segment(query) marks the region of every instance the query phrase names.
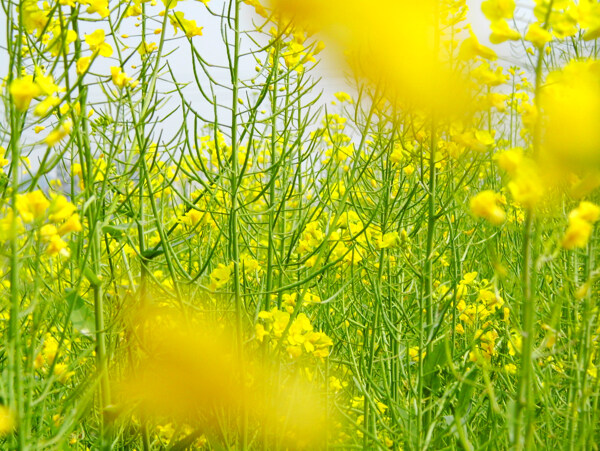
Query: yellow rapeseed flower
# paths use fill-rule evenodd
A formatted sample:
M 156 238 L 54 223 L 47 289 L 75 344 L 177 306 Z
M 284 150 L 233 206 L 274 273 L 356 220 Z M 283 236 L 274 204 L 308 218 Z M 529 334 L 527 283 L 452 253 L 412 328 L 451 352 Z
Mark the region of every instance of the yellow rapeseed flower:
M 70 253 L 67 247 L 67 243 L 58 235 L 54 235 L 50 238 L 46 252 L 50 256 L 62 255 L 68 257 Z
M 80 75 L 84 74 L 88 69 L 90 65 L 91 61 L 91 57 L 87 56 L 89 57 L 80 57 L 77 61 L 76 66 L 77 74 Z
M 70 134 L 72 127 L 72 120 L 67 120 L 60 126 L 48 134 L 44 141 L 48 146 L 48 147 L 52 147 L 59 143 L 63 139 Z
M 188 38 L 191 38 L 195 36 L 201 36 L 202 34 L 203 27 L 198 27 L 195 20 L 191 20 L 185 19 L 183 12 L 178 11 L 173 14 L 169 16 L 171 24 L 174 28 L 175 34 L 177 34 L 178 29 L 182 29 Z
M 578 18 L 578 22 L 581 28 L 586 30 L 586 31 L 583 37 L 584 40 L 593 40 L 600 37 L 600 4 L 592 0 L 583 0 L 579 2 L 577 12 Z
M 471 211 L 475 216 L 483 218 L 490 222 L 491 224 L 498 225 L 502 224 L 506 218 L 506 214 L 502 207 L 499 205 L 498 196 L 494 191 L 486 190 L 477 194 L 477 195 L 470 199 L 470 207 Z
M 593 225 L 600 217 L 600 207 L 590 202 L 582 201 L 579 206 L 570 212 L 568 220 L 569 224 L 561 243 L 562 247 L 569 250 L 578 247 L 586 247 L 593 229 Z
M 525 39 L 533 44 L 536 48 L 542 48 L 548 43 L 552 40 L 552 35 L 549 31 L 545 29 L 537 22 L 530 24 L 530 25 L 526 34 Z
M 600 129 L 598 125 L 600 121 L 600 61 L 572 61 L 561 70 L 550 73 L 540 93 L 540 119 L 542 131 L 542 145 L 548 156 L 559 160 L 561 164 L 571 164 L 584 165 L 600 163 Z
M 341 91 L 334 94 L 338 101 L 343 102 L 353 103 L 353 100 L 351 96 L 345 92 Z
M 110 13 L 108 0 L 87 0 L 88 7 L 86 12 L 90 14 L 97 13 L 103 18 L 106 18 Z
M 481 44 L 475 34 L 469 26 L 469 37 L 462 42 L 459 53 L 459 57 L 466 60 L 474 59 L 478 57 L 488 60 L 493 60 L 497 59 L 497 55 L 495 51 Z
M 57 232 L 60 236 L 62 236 L 71 232 L 78 232 L 82 230 L 82 226 L 80 222 L 78 214 L 73 214 L 70 218 L 65 221 L 59 228 Z
M 510 27 L 506 20 L 501 19 L 491 23 L 491 29 L 490 42 L 494 44 L 499 44 L 508 40 L 518 40 L 522 37 L 519 32 L 510 28 Z
M 89 46 L 91 51 L 105 57 L 109 57 L 112 55 L 113 51 L 112 47 L 107 43 L 105 41 L 106 36 L 104 30 L 98 29 L 92 33 L 85 36 L 85 41 Z
M 586 201 L 582 201 L 577 208 L 570 212 L 569 216 L 569 220 L 572 220 L 576 218 L 579 218 L 588 222 L 593 223 L 597 222 L 600 217 L 600 207 L 590 202 Z
M 439 51 L 435 44 L 436 33 L 444 34 L 435 22 L 437 1 L 425 0 L 418 2 L 407 0 L 373 0 L 367 4 L 362 0 L 275 0 L 275 11 L 292 22 L 291 27 L 322 32 L 339 56 L 344 57 L 357 76 L 362 77 L 379 86 L 385 86 L 388 98 L 400 103 L 403 107 L 416 109 L 437 114 L 463 112 L 470 96 L 468 84 L 464 78 Z M 481 45 L 478 53 L 487 53 Z M 447 8 L 443 14 L 451 14 Z M 491 49 L 487 54 L 493 57 Z
M 399 237 L 398 232 L 394 231 L 394 232 L 385 233 L 381 238 L 382 239 L 377 240 L 377 246 L 379 249 L 383 249 L 395 247 L 399 244 Z
M 513 148 L 495 155 L 494 159 L 495 158 L 499 167 L 506 171 L 510 175 L 514 175 L 521 166 L 524 158 L 523 152 L 523 148 Z
M 569 224 L 561 243 L 562 247 L 569 250 L 579 247 L 585 247 L 587 244 L 593 228 L 592 224 L 580 218 L 576 217 L 569 220 Z
M 45 215 L 50 203 L 42 191 L 38 190 L 22 195 L 17 195 L 17 201 L 16 208 L 23 221 L 28 223 L 39 219 Z
M 111 75 L 113 83 L 119 88 L 123 88 L 129 85 L 133 78 L 127 76 L 127 74 L 119 67 L 113 66 L 109 69 L 111 70 Z
M 20 111 L 26 111 L 28 108 L 32 99 L 42 94 L 42 91 L 39 85 L 33 80 L 33 76 L 27 74 L 26 76 L 13 80 L 10 85 L 10 91 L 15 107 Z
M 482 2 L 481 9 L 484 14 L 486 18 L 493 22 L 498 20 L 509 19 L 513 17 L 514 11 L 516 6 L 515 4 L 515 0 L 487 0 Z
M 0 437 L 5 436 L 10 433 L 15 429 L 16 423 L 15 415 L 10 408 L 4 405 L 0 405 Z

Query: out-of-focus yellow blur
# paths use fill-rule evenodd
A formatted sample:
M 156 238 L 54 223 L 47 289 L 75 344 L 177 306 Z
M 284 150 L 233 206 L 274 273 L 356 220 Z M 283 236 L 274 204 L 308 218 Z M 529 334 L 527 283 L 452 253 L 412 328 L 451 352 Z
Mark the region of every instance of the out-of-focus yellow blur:
M 243 423 L 247 423 L 251 431 L 257 431 L 289 449 L 310 448 L 324 438 L 327 421 L 324 393 L 297 374 L 282 370 L 276 359 L 257 352 L 238 352 L 236 343 L 231 333 L 233 326 L 195 319 L 188 314 L 184 317 L 173 312 L 147 310 L 131 319 L 128 334 L 131 340 L 132 364 L 123 380 L 116 385 L 121 405 L 132 406 L 145 417 L 171 418 L 182 423 L 191 424 L 214 437 L 222 436 L 225 427 L 228 434 L 240 432 Z
M 468 84 L 465 79 L 456 69 L 456 61 L 453 61 L 458 39 L 452 32 L 455 18 L 462 16 L 462 10 L 453 11 L 449 3 L 436 0 L 411 1 L 403 0 L 373 0 L 368 2 L 357 0 L 273 0 L 274 9 L 283 21 L 310 31 L 321 31 L 346 59 L 355 73 L 366 78 L 383 91 L 388 99 L 399 104 L 405 109 L 417 109 L 440 117 L 465 111 L 470 106 Z

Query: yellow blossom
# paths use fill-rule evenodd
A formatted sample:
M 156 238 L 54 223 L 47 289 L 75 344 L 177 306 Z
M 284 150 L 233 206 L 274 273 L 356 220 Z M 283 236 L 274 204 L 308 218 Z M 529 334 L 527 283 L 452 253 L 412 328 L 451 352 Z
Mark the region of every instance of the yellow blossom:
M 383 249 L 394 247 L 399 244 L 399 237 L 398 232 L 394 231 L 395 232 L 389 232 L 384 234 L 377 242 L 378 248 Z
M 58 363 L 54 365 L 54 371 L 53 369 L 54 374 L 59 382 L 64 384 L 65 383 L 75 374 L 74 371 L 68 371 L 68 365 L 64 363 Z
M 473 59 L 479 57 L 489 60 L 493 60 L 497 59 L 497 55 L 495 51 L 481 44 L 480 43 L 477 37 L 470 27 L 469 30 L 469 37 L 462 42 L 459 53 L 459 57 L 466 60 Z
M 40 228 L 39 234 L 42 240 L 48 242 L 53 236 L 57 234 L 57 228 L 53 225 L 50 224 L 46 224 Z
M 80 57 L 77 61 L 76 66 L 77 74 L 80 75 L 84 74 L 88 69 L 90 65 L 91 61 L 91 57 L 87 56 L 89 57 Z
M 493 191 L 487 190 L 479 193 L 470 200 L 470 207 L 471 211 L 475 216 L 483 218 L 489 221 L 491 224 L 498 225 L 502 224 L 506 218 L 506 213 L 500 206 L 498 202 L 498 195 Z
M 569 220 L 579 218 L 588 222 L 593 223 L 597 222 L 600 217 L 600 207 L 590 202 L 586 201 L 582 201 L 577 208 L 570 212 L 569 216 Z
M 545 189 L 545 184 L 534 169 L 530 167 L 530 170 L 520 170 L 517 175 L 508 185 L 511 194 L 515 201 L 519 203 L 523 208 L 532 209 L 536 207 L 544 195 Z
M 24 222 L 31 222 L 39 219 L 45 215 L 50 203 L 41 190 L 37 190 L 23 195 L 17 195 L 17 205 L 16 203 L 17 210 Z
M 520 168 L 524 158 L 523 154 L 523 150 L 520 148 L 513 148 L 494 155 L 499 167 L 505 170 L 508 174 L 512 175 L 516 174 L 517 170 Z
M 19 111 L 23 111 L 27 110 L 32 99 L 40 95 L 42 91 L 38 84 L 33 81 L 33 76 L 27 74 L 26 76 L 13 80 L 10 85 L 10 92 L 15 106 Z
M 0 405 L 0 437 L 5 436 L 10 433 L 15 429 L 16 423 L 15 415 L 13 413 L 8 407 L 4 405 Z
M 35 82 L 38 86 L 40 88 L 41 94 L 48 96 L 55 94 L 55 93 L 64 91 L 66 89 L 60 87 L 54 82 L 54 78 L 50 75 L 45 75 L 40 68 L 36 67 L 35 72 Z
M 518 40 L 522 37 L 518 31 L 511 29 L 506 20 L 499 20 L 491 23 L 491 29 L 492 32 L 490 36 L 490 42 L 494 44 L 499 44 L 508 40 Z
M 50 238 L 46 252 L 50 256 L 55 256 L 59 254 L 63 256 L 68 257 L 70 253 L 67 247 L 67 243 L 58 235 L 54 235 Z
M 176 34 L 180 27 L 189 39 L 195 36 L 201 36 L 202 34 L 203 27 L 198 27 L 195 20 L 191 20 L 185 19 L 183 12 L 178 11 L 170 16 L 170 20 Z
M 526 34 L 525 39 L 533 44 L 536 48 L 542 48 L 548 43 L 552 40 L 552 35 L 549 31 L 545 29 L 537 22 L 530 24 L 530 25 Z
M 112 55 L 113 51 L 112 47 L 107 43 L 105 41 L 105 33 L 103 29 L 97 29 L 92 33 L 85 36 L 85 41 L 89 46 L 93 53 L 97 53 L 105 57 L 109 57 Z
M 269 16 L 269 14 L 259 0 L 243 0 L 244 3 L 254 7 L 256 13 L 264 18 L 270 17 Z M 206 4 L 209 0 L 199 0 Z
M 409 348 L 408 353 L 411 360 L 417 363 L 420 359 L 422 356 L 423 358 L 426 356 L 426 352 L 421 353 L 419 348 L 418 346 L 414 346 Z
M 109 7 L 108 0 L 88 0 L 85 2 L 89 5 L 86 12 L 91 14 L 98 13 L 102 18 L 106 18 L 110 13 Z
M 404 158 L 404 150 L 400 144 L 395 144 L 392 152 L 390 155 L 390 161 L 393 163 L 397 164 L 401 162 Z
M 600 121 L 600 61 L 572 61 L 561 70 L 550 73 L 540 93 L 540 120 L 542 145 L 548 156 L 559 160 L 559 164 L 580 165 L 597 164 L 600 160 L 600 129 L 598 125 Z
M 111 70 L 111 75 L 113 83 L 119 88 L 123 88 L 129 85 L 132 79 L 132 78 L 127 76 L 126 73 L 119 67 L 113 66 L 109 69 Z
M 561 243 L 562 247 L 569 250 L 578 247 L 584 247 L 587 245 L 593 229 L 593 223 L 599 219 L 600 215 L 600 208 L 592 203 L 583 201 L 580 205 L 569 214 L 569 224 Z
M 212 281 L 215 288 L 219 288 L 223 286 L 228 283 L 231 277 L 231 270 L 230 266 L 226 266 L 222 264 L 220 264 L 211 272 L 210 277 Z
M 72 120 L 67 120 L 58 128 L 49 133 L 47 137 L 43 141 L 49 146 L 47 147 L 52 147 L 59 143 L 63 139 L 70 134 L 72 126 Z
M 49 96 L 45 98 L 45 99 L 38 103 L 34 109 L 34 115 L 41 117 L 46 116 L 53 108 L 60 104 L 60 99 L 55 96 Z
M 82 226 L 80 222 L 78 214 L 74 214 L 62 224 L 59 228 L 57 232 L 60 236 L 62 236 L 71 232 L 78 232 L 82 230 Z
M 350 95 L 345 92 L 340 91 L 340 92 L 335 93 L 334 95 L 337 99 L 339 101 L 343 103 L 344 102 L 353 103 L 353 100 Z
M 439 113 L 443 111 L 454 112 L 463 111 L 470 97 L 469 86 L 463 76 L 436 50 L 434 34 L 437 25 L 433 23 L 437 1 L 427 0 L 416 2 L 405 0 L 374 0 L 366 4 L 361 0 L 275 0 L 273 4 L 282 17 L 291 19 L 294 26 L 321 31 L 323 36 L 335 44 L 339 55 L 344 57 L 351 69 L 357 76 L 365 78 L 374 84 L 386 86 L 386 97 L 400 102 L 410 108 Z M 484 47 L 478 48 L 481 53 L 485 53 Z
M 499 20 L 512 18 L 514 13 L 515 7 L 515 0 L 484 0 L 481 5 L 481 9 L 484 14 L 486 18 L 493 22 Z

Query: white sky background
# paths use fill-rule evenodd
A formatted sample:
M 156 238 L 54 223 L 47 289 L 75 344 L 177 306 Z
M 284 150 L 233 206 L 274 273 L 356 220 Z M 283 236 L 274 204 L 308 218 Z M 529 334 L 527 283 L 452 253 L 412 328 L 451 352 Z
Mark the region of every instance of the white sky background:
M 176 10 L 184 12 L 187 19 L 194 19 L 198 25 L 204 27 L 203 36 L 193 38 L 193 42 L 200 54 L 211 63 L 226 66 L 227 60 L 224 44 L 221 37 L 220 19 L 211 15 L 200 1 L 188 0 L 179 2 Z M 313 73 L 314 78 L 322 77 L 319 87 L 323 90 L 322 103 L 334 101 L 333 94 L 338 91 L 349 91 L 344 73 L 335 63 L 335 58 L 331 57 L 330 50 L 326 49 L 319 57 L 322 61 Z M 193 80 L 193 73 L 188 42 L 184 38 L 179 40 L 171 40 L 166 43 L 166 48 L 173 51 L 167 59 L 179 82 L 188 82 Z M 481 12 L 481 0 L 467 0 L 469 8 L 468 19 L 482 44 L 489 45 L 489 23 Z M 506 44 L 493 47 L 501 57 L 498 63 L 507 67 L 513 64 L 524 66 L 522 43 Z M 201 95 L 197 88 L 192 85 L 185 88 L 185 98 L 203 115 L 209 118 L 213 116 L 212 108 Z M 135 27 L 136 18 L 132 17 L 124 20 L 118 34 L 128 34 L 132 37 L 121 40 L 134 48 L 140 41 L 139 35 L 140 29 Z M 526 24 L 532 16 L 533 0 L 523 0 L 517 8 L 516 21 L 519 30 L 523 32 Z M 114 60 L 98 58 L 92 67 L 92 72 L 104 75 L 103 80 L 109 81 L 110 66 L 116 64 Z M 242 4 L 242 27 L 251 30 L 253 20 L 260 22 L 261 18 L 255 15 L 252 7 Z M 148 14 L 158 19 L 156 25 L 149 25 L 149 41 L 158 41 L 159 35 L 151 35 L 152 29 L 160 27 L 158 12 L 163 9 L 162 1 L 158 0 L 158 4 L 152 8 L 147 2 Z M 181 123 L 181 113 L 177 113 L 161 125 L 167 134 Z M 255 63 L 251 57 L 245 59 L 246 63 L 240 68 L 242 77 L 253 78 Z M 229 74 L 227 69 L 215 69 L 213 75 L 217 82 L 229 85 Z M 230 92 L 225 89 L 216 88 L 215 93 L 221 103 L 227 105 L 231 103 Z M 98 28 L 98 22 L 81 22 L 80 38 Z M 5 48 L 6 33 L 4 13 L 0 10 L 0 47 Z M 4 50 L 0 50 L 0 76 L 4 77 L 8 69 L 8 59 Z M 229 0 L 210 0 L 209 7 L 219 13 Z M 98 89 L 90 91 L 89 101 L 104 100 L 104 94 Z M 175 94 L 164 109 L 164 114 L 179 104 L 179 100 Z M 131 68 L 131 64 L 139 64 L 139 57 L 136 53 L 134 60 L 130 61 L 124 68 L 129 75 L 136 71 Z M 28 132 L 24 138 L 31 142 L 41 139 L 43 135 L 38 135 Z M 167 21 L 168 32 L 166 36 L 172 37 L 172 25 Z M 7 137 L 0 137 L 0 141 L 6 143 Z M 112 84 L 106 82 L 105 86 L 112 89 Z M 183 35 L 179 30 L 178 37 Z M 514 56 L 521 55 L 520 59 Z M 83 48 L 87 49 L 85 42 Z

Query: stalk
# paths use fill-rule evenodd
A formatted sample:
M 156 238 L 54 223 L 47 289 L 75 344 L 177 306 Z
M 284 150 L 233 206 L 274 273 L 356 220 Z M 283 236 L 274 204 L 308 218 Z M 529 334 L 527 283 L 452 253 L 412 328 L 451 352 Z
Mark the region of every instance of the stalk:
M 16 109 L 11 99 L 9 103 L 9 116 L 11 132 L 8 151 L 11 159 L 10 170 L 10 201 L 12 217 L 10 228 L 10 310 L 8 329 L 8 390 L 10 407 L 16 414 L 17 419 L 15 447 L 20 450 L 27 449 L 25 425 L 21 420 L 24 414 L 23 409 L 23 393 L 21 367 L 21 336 L 19 324 L 19 317 L 21 313 L 20 303 L 19 256 L 19 246 L 17 238 L 18 225 L 18 217 L 17 200 L 19 185 L 20 148 L 19 143 L 23 124 L 21 115 Z M 22 2 L 18 3 L 18 22 L 16 39 L 13 40 L 13 9 L 11 4 L 6 8 L 7 14 L 6 24 L 8 53 L 10 58 L 7 85 L 9 86 L 21 68 L 22 40 L 23 32 L 22 13 Z
M 515 449 L 530 449 L 532 445 L 534 429 L 535 414 L 534 409 L 535 403 L 533 352 L 535 337 L 536 298 L 533 292 L 534 278 L 534 253 L 539 241 L 539 231 L 538 222 L 533 208 L 528 208 L 524 228 L 522 253 L 523 257 L 521 269 L 522 299 L 521 305 L 522 335 L 521 366 L 518 380 L 513 437 Z M 542 80 L 542 67 L 544 59 L 543 49 L 539 48 L 535 71 L 535 107 L 539 112 L 539 99 Z M 536 121 L 533 133 L 533 157 L 537 161 L 539 154 L 541 131 L 539 121 Z M 548 10 L 546 21 L 548 20 L 552 5 L 551 0 Z
M 244 364 L 243 353 L 243 309 L 240 279 L 240 264 L 238 210 L 238 190 L 241 183 L 238 156 L 238 106 L 239 84 L 240 40 L 240 0 L 231 0 L 229 8 L 233 7 L 233 23 L 234 45 L 233 61 L 231 67 L 232 96 L 231 111 L 231 180 L 231 205 L 229 222 L 230 258 L 233 264 L 234 301 L 236 317 L 236 337 L 238 357 L 241 371 L 243 373 Z M 244 399 L 243 401 L 241 413 L 241 449 L 247 449 L 247 418 Z
M 274 241 L 275 215 L 276 191 L 275 187 L 276 165 L 277 124 L 277 120 L 275 112 L 277 111 L 277 90 L 278 86 L 277 79 L 278 77 L 280 41 L 275 43 L 273 60 L 274 64 L 273 69 L 273 81 L 271 97 L 271 140 L 270 144 L 271 160 L 271 176 L 269 192 L 268 232 L 267 266 L 266 271 L 266 290 L 264 304 L 264 310 L 268 311 L 270 308 L 270 298 L 273 285 Z
M 422 294 L 419 304 L 420 312 L 419 343 L 418 394 L 417 405 L 418 413 L 417 417 L 418 441 L 418 447 L 420 447 L 421 433 L 428 429 L 431 421 L 431 413 L 429 407 L 430 389 L 424 386 L 424 359 L 427 354 L 431 355 L 431 337 L 426 337 L 425 332 L 432 328 L 434 323 L 432 299 L 433 293 L 433 241 L 436 225 L 436 217 L 435 213 L 436 205 L 436 167 L 435 163 L 437 143 L 436 133 L 437 133 L 435 120 L 432 120 L 430 132 L 431 136 L 429 162 L 428 199 L 428 213 L 424 271 Z

